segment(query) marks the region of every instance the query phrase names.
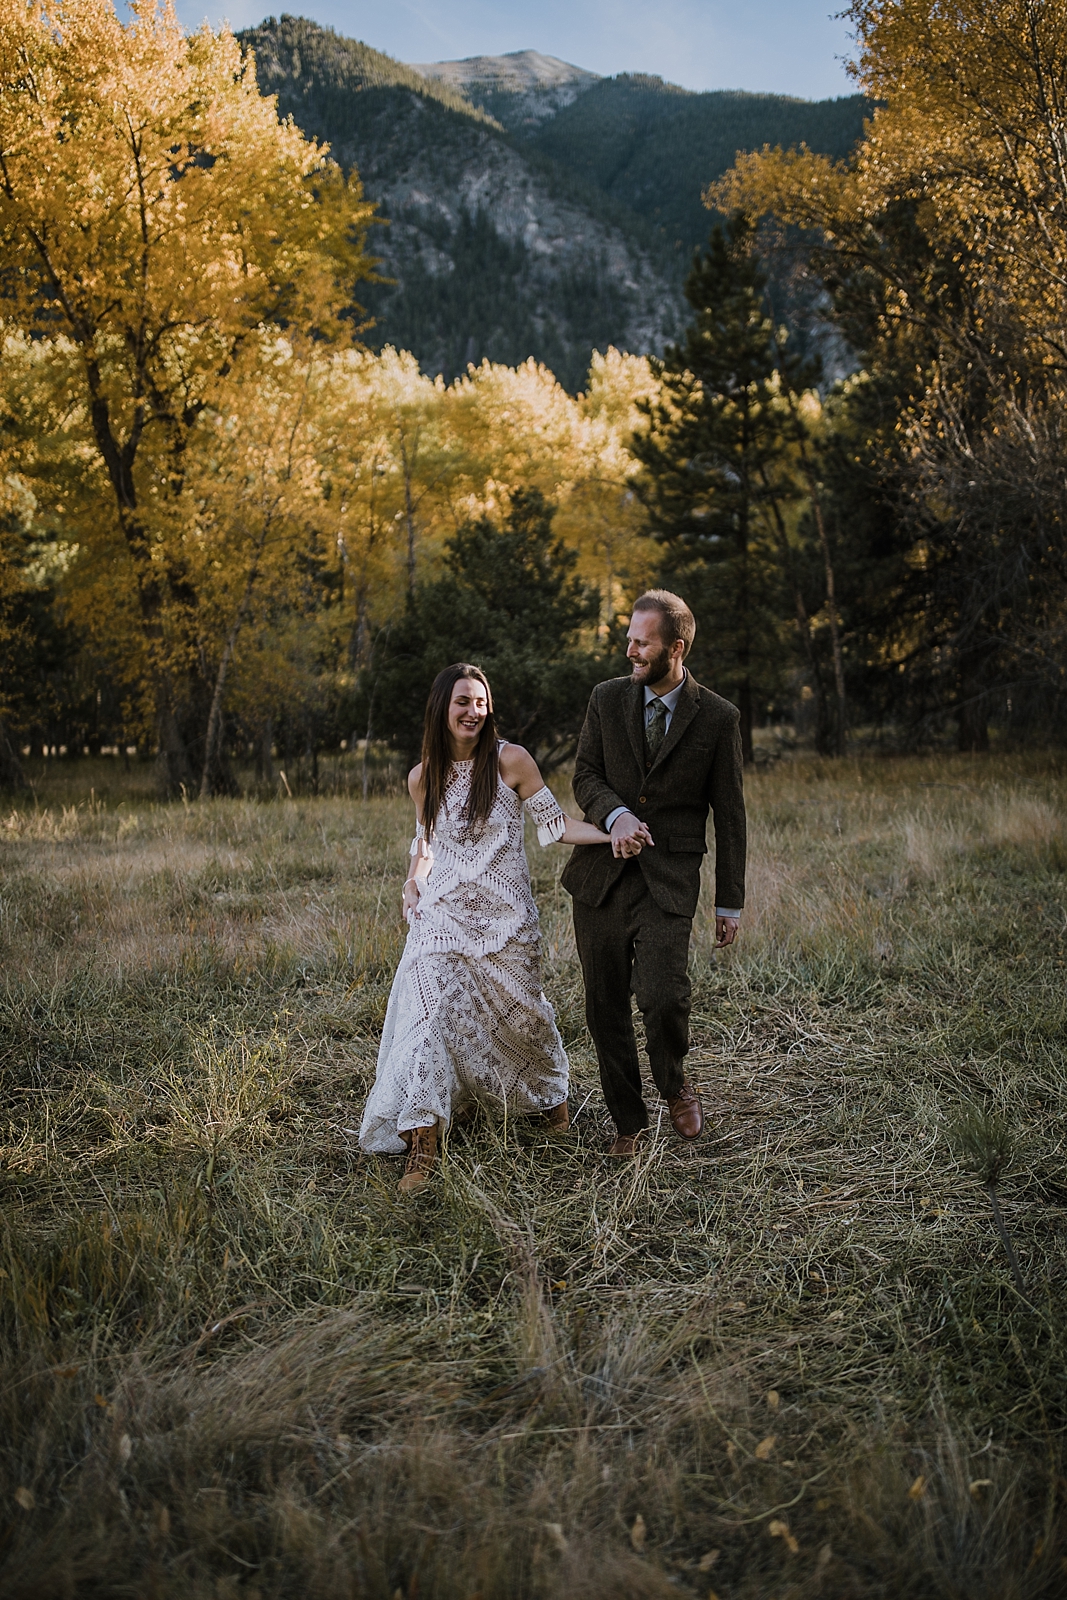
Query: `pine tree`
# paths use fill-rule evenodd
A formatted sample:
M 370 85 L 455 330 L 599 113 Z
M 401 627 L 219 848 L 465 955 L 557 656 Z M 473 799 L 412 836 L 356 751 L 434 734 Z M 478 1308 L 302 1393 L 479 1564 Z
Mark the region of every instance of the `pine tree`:
M 696 314 L 682 345 L 669 347 L 657 370 L 661 398 L 641 405 L 650 425 L 634 437 L 633 450 L 644 468 L 635 485 L 644 505 L 652 535 L 664 546 L 661 581 L 681 591 L 698 618 L 698 635 L 692 658 L 695 675 L 739 704 L 744 759 L 752 761 L 752 729 L 756 707 L 777 693 L 787 653 L 783 639 L 781 582 L 772 529 L 771 506 L 796 492 L 783 478 L 790 436 L 790 417 L 779 396 L 773 327 L 765 309 L 765 283 L 753 247 L 753 226 L 741 212 L 712 230 L 707 252 L 695 259 L 685 293 Z
M 436 673 L 454 661 L 471 660 L 484 670 L 492 687 L 497 724 L 503 735 L 527 746 L 547 771 L 573 753 L 590 691 L 606 672 L 602 655 L 588 647 L 584 636 L 597 618 L 598 595 L 573 574 L 578 556 L 552 534 L 553 506 L 536 490 L 516 490 L 501 528 L 485 516 L 459 529 L 448 545 L 446 571 L 439 579 L 417 584 L 402 620 L 382 630 L 365 684 L 366 699 L 376 708 L 368 718 L 375 730 L 398 745 L 412 760 L 417 759 L 426 694 Z

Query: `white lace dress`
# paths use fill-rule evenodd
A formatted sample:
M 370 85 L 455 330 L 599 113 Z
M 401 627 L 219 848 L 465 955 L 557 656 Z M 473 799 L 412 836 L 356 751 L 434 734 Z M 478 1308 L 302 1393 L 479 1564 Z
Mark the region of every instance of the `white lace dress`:
M 455 1105 L 472 1098 L 505 1106 L 509 1112 L 528 1113 L 554 1108 L 568 1096 L 568 1063 L 551 1007 L 542 990 L 539 923 L 523 843 L 524 810 L 536 822 L 541 845 L 561 839 L 566 819 L 547 786 L 525 802 L 501 780 L 487 823 L 471 832 L 463 819 L 474 763 L 453 762 L 433 837 L 432 864 L 391 990 L 375 1075 L 360 1129 L 360 1146 L 371 1153 L 402 1154 L 405 1148 L 400 1132 L 437 1122 L 447 1127 Z

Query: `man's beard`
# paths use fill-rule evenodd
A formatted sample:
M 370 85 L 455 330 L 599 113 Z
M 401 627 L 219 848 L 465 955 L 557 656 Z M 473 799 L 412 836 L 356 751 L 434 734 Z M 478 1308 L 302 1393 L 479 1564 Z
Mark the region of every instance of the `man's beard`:
M 665 647 L 660 653 L 650 659 L 639 681 L 647 685 L 656 683 L 669 675 L 671 664 L 670 652 Z M 637 676 L 636 668 L 641 664 L 637 663 L 633 675 Z

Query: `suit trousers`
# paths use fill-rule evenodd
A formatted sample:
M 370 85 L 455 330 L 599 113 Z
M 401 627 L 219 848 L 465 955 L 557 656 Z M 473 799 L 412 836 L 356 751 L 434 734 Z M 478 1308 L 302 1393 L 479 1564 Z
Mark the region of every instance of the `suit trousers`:
M 585 984 L 587 1023 L 594 1042 L 606 1104 L 620 1134 L 631 1135 L 648 1126 L 648 1113 L 641 1092 L 640 1068 L 630 1002 L 633 993 L 644 1021 L 649 1062 L 655 1085 L 664 1097 L 676 1095 L 684 1082 L 684 1059 L 689 1047 L 690 985 L 687 968 L 692 918 L 662 911 L 649 891 L 637 860 L 630 860 L 600 907 L 573 901 L 575 936 Z

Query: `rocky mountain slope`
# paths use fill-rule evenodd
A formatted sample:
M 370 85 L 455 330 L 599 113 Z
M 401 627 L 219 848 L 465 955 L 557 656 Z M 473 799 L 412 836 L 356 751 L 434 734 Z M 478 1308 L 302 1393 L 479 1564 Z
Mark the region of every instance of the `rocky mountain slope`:
M 241 34 L 242 44 L 255 50 L 260 85 L 308 134 L 328 141 L 341 164 L 357 167 L 368 195 L 390 223 L 372 242 L 394 284 L 363 294 L 377 320 L 372 337 L 414 350 L 425 370 L 450 378 L 484 357 L 514 364 L 532 355 L 548 363 L 569 388 L 581 386 L 592 348 L 660 349 L 680 326 L 681 294 L 639 221 L 605 195 L 535 153 L 526 154 L 449 82 L 424 76 L 412 84 L 413 70 L 397 62 L 395 80 L 388 82 L 379 54 L 301 19 L 284 16 Z
M 817 150 L 844 156 L 861 132 L 865 103 L 860 97 L 814 103 L 767 95 L 691 93 L 653 78 L 625 75 L 610 80 L 536 51 L 409 66 L 303 19 L 282 15 L 238 36 L 255 51 L 260 87 L 309 134 L 329 142 L 338 161 L 357 170 L 389 227 L 376 231 L 374 246 L 390 283 L 366 288 L 363 299 L 376 321 L 370 339 L 413 350 L 426 370 L 450 378 L 484 357 L 515 364 L 531 355 L 548 363 L 568 388 L 580 388 L 594 347 L 658 352 L 683 327 L 687 312 L 681 290 L 693 249 L 705 240 L 711 219 L 700 200 L 702 189 L 732 163 L 737 150 L 804 141 Z
M 529 49 L 500 56 L 478 56 L 460 60 L 414 65 L 414 69 L 429 79 L 461 93 L 514 133 L 529 135 L 599 81 L 598 75 L 553 57 Z

